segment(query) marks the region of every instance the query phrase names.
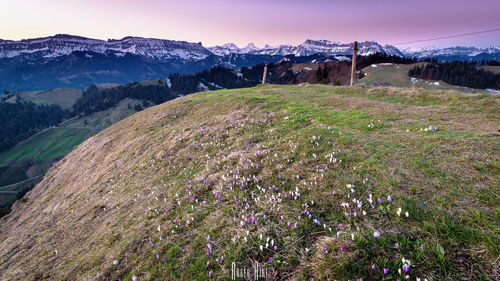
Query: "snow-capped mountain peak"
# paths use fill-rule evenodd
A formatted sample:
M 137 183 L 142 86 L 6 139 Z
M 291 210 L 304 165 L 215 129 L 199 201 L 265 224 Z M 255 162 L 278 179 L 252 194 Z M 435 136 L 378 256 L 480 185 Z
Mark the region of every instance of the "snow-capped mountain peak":
M 225 45 L 210 48 L 210 51 L 217 55 L 242 54 L 267 55 L 273 55 L 284 56 L 288 55 L 305 56 L 314 55 L 320 53 L 331 56 L 337 56 L 341 59 L 345 59 L 352 54 L 353 43 L 344 44 L 327 40 L 315 40 L 309 39 L 297 46 L 288 45 L 272 46 L 266 44 L 264 48 L 259 48 L 251 43 L 243 48 L 231 48 Z M 389 45 L 382 46 L 375 42 L 363 42 L 358 45 L 361 55 L 369 55 L 379 52 L 391 55 L 398 55 L 402 56 L 402 54 L 396 47 Z
M 52 58 L 70 54 L 75 51 L 84 51 L 100 53 L 105 53 L 109 51 L 123 53 L 130 53 L 144 56 L 160 60 L 165 60 L 175 58 L 199 60 L 207 57 L 212 54 L 199 43 L 189 43 L 189 42 L 137 37 L 125 37 L 121 39 L 110 39 L 106 41 L 64 34 L 58 34 L 54 36 L 31 39 L 26 39 L 18 41 L 9 41 L 11 40 L 0 41 L 0 58 L 12 58 L 28 54 L 31 59 Z
M 227 43 L 221 46 L 224 48 L 231 49 L 237 50 L 238 48 L 239 50 L 238 46 L 233 43 Z
M 471 59 L 478 60 L 486 59 L 487 60 L 496 59 L 500 58 L 500 48 L 496 47 L 481 48 L 475 47 L 456 46 L 454 47 L 443 48 L 433 47 L 429 47 L 414 49 L 408 48 L 403 50 L 404 55 L 408 57 L 427 58 L 427 57 L 434 58 L 438 58 L 441 60 L 467 60 Z
M 255 50 L 260 49 L 253 44 L 255 43 L 248 43 L 246 47 L 244 48 L 246 48 Z
M 491 54 L 493 54 L 500 53 L 500 47 L 490 46 L 487 48 L 486 49 L 486 53 Z
M 242 48 L 232 43 L 206 48 L 200 43 L 128 36 L 121 39 L 100 40 L 65 34 L 58 34 L 54 36 L 14 41 L 0 39 L 0 59 L 7 59 L 14 58 L 20 61 L 50 60 L 62 56 L 68 55 L 76 51 L 91 52 L 122 57 L 128 54 L 133 54 L 161 61 L 171 61 L 175 60 L 190 61 L 199 61 L 214 56 L 223 57 L 235 54 L 239 55 L 248 54 L 252 55 L 285 56 L 289 55 L 302 56 L 308 56 L 320 54 L 332 57 L 338 60 L 349 60 L 352 55 L 353 43 L 341 43 L 328 40 L 317 40 L 309 39 L 298 45 L 289 45 L 271 46 L 266 44 L 264 48 L 260 48 L 251 43 Z M 372 41 L 358 42 L 358 55 L 365 56 L 380 53 L 390 55 L 424 58 L 429 57 L 436 57 L 442 60 L 452 60 L 461 59 L 476 60 L 483 59 L 488 60 L 500 58 L 500 48 L 491 46 L 487 48 L 467 47 L 459 47 L 441 48 L 431 47 L 415 49 L 408 48 L 401 50 L 391 45 L 382 45 Z
M 260 50 L 260 49 L 253 44 L 254 43 L 249 43 L 247 46 L 241 49 L 240 48 L 240 53 L 249 53 Z

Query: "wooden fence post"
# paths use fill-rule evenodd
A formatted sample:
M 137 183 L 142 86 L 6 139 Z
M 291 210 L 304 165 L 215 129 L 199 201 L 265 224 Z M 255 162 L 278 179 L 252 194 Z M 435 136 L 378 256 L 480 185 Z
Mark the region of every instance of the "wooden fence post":
M 265 84 L 266 83 L 267 69 L 267 63 L 264 68 L 263 76 L 262 80 L 262 84 Z
M 352 87 L 354 85 L 355 81 L 356 68 L 357 54 L 357 41 L 354 41 L 353 48 L 352 65 L 351 77 L 350 86 Z

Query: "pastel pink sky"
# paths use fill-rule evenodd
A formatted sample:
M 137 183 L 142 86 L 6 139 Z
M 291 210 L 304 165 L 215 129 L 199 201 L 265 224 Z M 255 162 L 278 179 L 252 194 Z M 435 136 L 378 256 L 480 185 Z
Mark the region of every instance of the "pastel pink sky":
M 127 36 L 136 36 L 202 42 L 205 47 L 231 42 L 243 46 L 253 41 L 257 46 L 301 43 L 306 39 L 325 39 L 342 42 L 363 41 L 367 40 L 390 44 L 497 28 L 500 28 L 500 0 L 424 0 L 416 1 L 394 0 L 215 0 L 132 0 L 13 0 L 2 3 L 0 10 L 0 38 L 15 40 L 53 35 L 59 33 L 64 33 L 102 39 L 117 39 Z M 491 33 L 410 45 L 402 45 L 397 47 L 413 47 L 433 45 L 442 47 L 458 45 L 467 46 L 500 46 L 500 32 Z

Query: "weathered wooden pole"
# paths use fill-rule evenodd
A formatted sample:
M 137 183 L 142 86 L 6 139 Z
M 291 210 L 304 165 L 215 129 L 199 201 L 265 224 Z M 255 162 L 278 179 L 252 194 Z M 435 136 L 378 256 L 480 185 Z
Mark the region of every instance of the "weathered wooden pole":
M 354 85 L 355 81 L 356 68 L 357 54 L 357 41 L 354 41 L 353 48 L 352 65 L 351 77 L 350 86 L 352 87 Z
M 264 68 L 262 82 L 262 84 L 265 84 L 266 83 L 267 69 L 267 63 Z

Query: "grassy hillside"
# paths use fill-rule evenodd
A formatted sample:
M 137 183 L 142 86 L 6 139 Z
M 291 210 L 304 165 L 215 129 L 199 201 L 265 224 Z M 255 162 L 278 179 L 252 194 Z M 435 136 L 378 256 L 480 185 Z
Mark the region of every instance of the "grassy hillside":
M 21 92 L 17 94 L 21 99 L 32 102 L 36 104 L 55 104 L 59 105 L 63 109 L 70 109 L 71 107 L 82 94 L 81 90 L 66 88 L 59 88 L 45 91 L 41 91 Z M 13 102 L 17 100 L 15 96 L 9 100 Z
M 481 66 L 480 68 L 485 70 L 490 71 L 497 74 L 500 74 L 500 66 Z
M 397 87 L 411 87 L 412 84 L 408 75 L 408 71 L 415 65 L 411 64 L 409 65 L 389 64 L 378 64 L 363 68 L 362 71 L 367 74 L 361 81 L 365 83 L 367 86 L 371 86 L 375 83 L 379 84 L 388 83 L 392 86 Z
M 106 111 L 98 112 L 82 118 L 68 120 L 56 127 L 47 129 L 33 136 L 14 147 L 4 152 L 0 153 L 0 207 L 7 205 L 11 202 L 16 199 L 16 194 L 8 193 L 1 193 L 1 191 L 20 191 L 40 181 L 39 175 L 43 175 L 47 170 L 55 161 L 60 159 L 77 145 L 103 129 L 136 112 L 133 108 L 135 104 L 143 104 L 139 101 L 130 99 L 125 99 L 119 105 Z M 12 185 L 11 184 L 23 181 L 23 183 Z M 36 177 L 32 180 L 27 180 L 34 177 Z M 127 108 L 130 103 L 131 108 Z
M 417 64 L 376 64 L 363 68 L 362 71 L 367 74 L 359 81 L 360 84 L 368 86 L 388 86 L 408 88 L 416 87 L 431 90 L 455 90 L 467 93 L 487 93 L 484 90 L 455 86 L 442 81 L 431 81 L 420 79 L 416 79 L 412 81 L 408 75 L 409 70 Z M 481 67 L 494 72 L 499 67 Z
M 253 272 L 252 261 L 260 262 L 260 272 L 270 279 L 314 280 L 391 280 L 425 278 L 429 280 L 498 280 L 499 234 L 500 124 L 499 95 L 391 88 L 355 89 L 315 85 L 268 86 L 194 94 L 145 110 L 117 123 L 81 144 L 55 165 L 24 201 L 15 203 L 12 214 L 0 219 L 0 280 L 50 280 L 131 280 L 134 275 L 140 280 L 230 280 L 234 261 L 236 268 Z

